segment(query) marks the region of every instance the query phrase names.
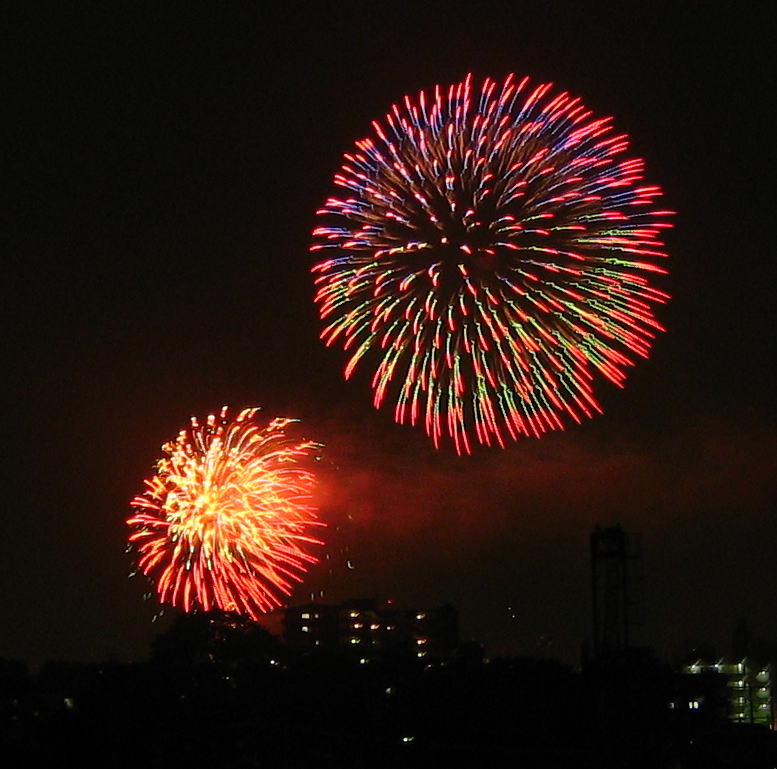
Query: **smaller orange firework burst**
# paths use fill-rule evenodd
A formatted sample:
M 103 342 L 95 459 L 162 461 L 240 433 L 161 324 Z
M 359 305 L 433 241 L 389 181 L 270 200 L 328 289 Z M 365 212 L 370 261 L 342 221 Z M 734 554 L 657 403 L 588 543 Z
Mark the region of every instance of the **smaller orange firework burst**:
M 175 441 L 163 445 L 164 456 L 157 462 L 156 475 L 145 481 L 146 491 L 133 499 L 129 541 L 138 550 L 138 567 L 155 585 L 160 601 L 190 611 L 198 607 L 207 611 L 215 608 L 245 614 L 254 619 L 281 604 L 281 596 L 290 594 L 293 581 L 300 582 L 307 566 L 319 560 L 308 551 L 309 546 L 324 544 L 309 533 L 313 527 L 321 526 L 311 499 L 316 477 L 306 467 L 322 446 L 311 441 L 299 442 L 287 435 L 284 428 L 296 419 L 276 418 L 263 425 L 257 422 L 258 407 L 244 410 L 234 419 L 228 418 L 225 406 L 217 416 L 211 414 L 203 424 L 193 417 L 189 428 L 182 430 Z

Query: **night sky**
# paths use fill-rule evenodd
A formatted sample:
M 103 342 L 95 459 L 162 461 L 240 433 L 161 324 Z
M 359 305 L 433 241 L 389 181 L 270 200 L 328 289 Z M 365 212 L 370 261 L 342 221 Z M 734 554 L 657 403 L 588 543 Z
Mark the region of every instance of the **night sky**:
M 281 3 L 275 10 L 173 15 L 91 8 L 7 17 L 6 73 L 10 74 L 3 178 L 10 198 L 3 228 L 5 477 L 0 545 L 0 656 L 38 663 L 47 659 L 142 659 L 161 625 L 150 623 L 157 605 L 142 600 L 145 582 L 129 578 L 125 519 L 164 442 L 175 436 L 191 414 L 205 415 L 224 404 L 303 418 L 308 435 L 327 444 L 321 484 L 321 516 L 331 524 L 323 560 L 293 599 L 323 590 L 325 601 L 370 595 L 412 607 L 452 602 L 461 612 L 462 637 L 483 640 L 489 653 L 535 654 L 541 636 L 543 653 L 574 663 L 590 627 L 588 537 L 593 524 L 618 524 L 643 536 L 645 615 L 643 639 L 667 659 L 693 642 L 708 641 L 724 654 L 737 618 L 747 618 L 756 637 L 777 642 L 777 520 L 775 516 L 774 299 L 774 133 L 768 3 L 720 13 L 704 2 L 627 4 L 617 12 L 594 3 Z M 459 80 L 468 72 L 500 79 L 512 71 L 568 89 L 632 136 L 631 154 L 647 159 L 646 179 L 666 191 L 661 205 L 680 212 L 668 237 L 671 303 L 657 312 L 669 331 L 657 340 L 651 358 L 633 369 L 625 390 L 598 382 L 605 415 L 562 432 L 461 458 L 448 449 L 435 452 L 422 430 L 393 425 L 390 411 L 373 411 L 367 371 L 344 383 L 342 351 L 322 347 L 310 276 L 309 235 L 343 153 L 403 94 Z

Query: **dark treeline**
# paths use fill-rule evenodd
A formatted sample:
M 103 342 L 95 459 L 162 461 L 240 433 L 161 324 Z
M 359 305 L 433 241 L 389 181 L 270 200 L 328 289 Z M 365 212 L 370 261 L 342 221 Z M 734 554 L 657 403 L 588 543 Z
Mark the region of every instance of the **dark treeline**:
M 24 766 L 77 766 L 97 759 L 103 767 L 215 767 L 314 766 L 369 767 L 516 766 L 548 769 L 593 768 L 756 769 L 777 766 L 777 735 L 764 729 L 728 725 L 710 708 L 692 712 L 668 706 L 689 696 L 682 678 L 646 652 L 633 652 L 597 662 L 579 672 L 552 660 L 496 659 L 484 664 L 469 648 L 444 660 L 420 660 L 401 654 L 366 657 L 342 652 L 295 654 L 259 626 L 209 620 L 204 614 L 181 618 L 154 643 L 149 661 L 137 664 L 45 663 L 33 677 L 21 663 L 0 662 L 1 756 L 24 760 Z

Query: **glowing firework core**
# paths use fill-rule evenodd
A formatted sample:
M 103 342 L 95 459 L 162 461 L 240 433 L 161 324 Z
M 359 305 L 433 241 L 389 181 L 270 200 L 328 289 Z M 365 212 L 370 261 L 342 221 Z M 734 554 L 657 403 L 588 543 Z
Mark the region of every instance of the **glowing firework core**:
M 246 409 L 230 422 L 225 407 L 218 416 L 210 415 L 203 426 L 193 417 L 189 430 L 182 430 L 175 442 L 163 445 L 164 457 L 157 462 L 157 474 L 146 482 L 146 491 L 131 502 L 136 512 L 127 520 L 132 529 L 129 541 L 138 545 L 140 570 L 155 581 L 160 600 L 189 611 L 196 607 L 240 612 L 254 618 L 280 604 L 279 595 L 289 594 L 292 581 L 299 581 L 308 564 L 318 560 L 306 551 L 306 545 L 323 543 L 307 534 L 311 526 L 321 526 L 310 500 L 315 476 L 304 468 L 304 461 L 316 453 L 320 444 L 309 442 L 297 443 L 283 432 L 292 419 L 274 419 L 265 426 L 256 424 L 257 409 Z
M 621 387 L 634 356 L 647 357 L 656 332 L 662 330 L 651 309 L 669 297 L 649 284 L 643 273 L 664 273 L 661 231 L 671 226 L 663 218 L 673 212 L 653 209 L 661 188 L 642 184 L 643 160 L 621 158 L 629 143 L 625 135 L 614 133 L 609 118 L 594 118 L 579 99 L 566 93 L 550 94 L 551 83 L 531 87 L 509 75 L 501 86 L 487 78 L 477 94 L 470 75 L 462 82 L 394 105 L 382 124 L 373 122 L 374 135 L 357 142 L 333 180 L 344 195 L 329 198 L 318 212 L 328 223 L 315 229 L 313 251 L 329 255 L 313 267 L 326 345 L 340 341 L 351 356 L 344 372 L 348 379 L 363 356 L 375 355 L 376 366 L 372 380 L 375 407 L 381 406 L 391 386 L 396 394 L 395 418 L 399 422 L 422 423 L 436 445 L 447 432 L 459 452 L 471 450 L 471 432 L 485 445 L 563 428 L 563 415 L 577 421 L 601 411 L 592 386 L 594 371 Z

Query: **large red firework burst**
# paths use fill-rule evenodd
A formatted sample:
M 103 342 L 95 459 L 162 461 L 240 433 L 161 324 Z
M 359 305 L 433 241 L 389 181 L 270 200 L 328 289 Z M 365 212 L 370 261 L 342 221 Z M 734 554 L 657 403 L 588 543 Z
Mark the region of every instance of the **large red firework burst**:
M 181 431 L 177 439 L 162 446 L 164 455 L 157 463 L 156 474 L 145 482 L 146 491 L 133 499 L 129 541 L 138 552 L 138 568 L 154 582 L 161 602 L 190 611 L 195 608 L 232 611 L 255 618 L 278 605 L 315 557 L 309 553 L 310 546 L 323 544 L 309 532 L 320 525 L 310 496 L 316 479 L 307 467 L 321 446 L 310 441 L 298 442 L 285 433 L 290 419 L 274 419 L 265 424 L 258 422 L 256 408 L 247 409 L 231 420 L 225 406 L 218 416 L 210 415 L 203 424 L 193 417 L 189 428 Z
M 460 453 L 472 451 L 472 435 L 480 444 L 500 444 L 564 427 L 564 417 L 578 422 L 602 410 L 593 390 L 597 374 L 621 387 L 636 358 L 647 356 L 656 333 L 664 329 L 653 315 L 653 305 L 666 301 L 668 294 L 650 285 L 646 275 L 664 273 L 662 233 L 672 212 L 655 209 L 660 187 L 643 184 L 643 160 L 624 156 L 629 138 L 614 131 L 610 118 L 597 118 L 574 96 L 509 75 L 501 85 L 489 78 L 475 89 L 471 78 L 393 106 L 382 124 L 373 122 L 374 135 L 357 142 L 333 180 L 343 193 L 329 198 L 318 212 L 326 222 L 315 229 L 313 250 L 323 257 L 313 266 L 325 344 L 341 343 L 350 356 L 344 373 L 348 379 L 361 359 L 372 360 L 374 403 L 378 408 L 392 392 L 397 422 L 422 423 L 437 446 L 446 433 Z

